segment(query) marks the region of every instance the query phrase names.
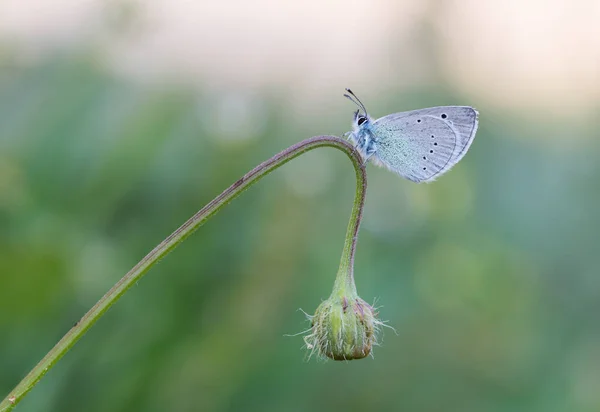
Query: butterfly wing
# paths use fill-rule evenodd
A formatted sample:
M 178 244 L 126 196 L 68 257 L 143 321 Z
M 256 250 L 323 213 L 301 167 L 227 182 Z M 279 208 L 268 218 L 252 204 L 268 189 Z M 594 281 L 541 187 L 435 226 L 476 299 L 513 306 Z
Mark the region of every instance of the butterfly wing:
M 460 106 L 443 106 L 398 113 L 382 117 L 374 122 L 372 128 L 377 147 L 377 151 L 371 159 L 406 178 L 415 182 L 428 182 L 445 173 L 465 155 L 473 140 L 478 126 L 478 114 L 476 110 L 470 107 Z

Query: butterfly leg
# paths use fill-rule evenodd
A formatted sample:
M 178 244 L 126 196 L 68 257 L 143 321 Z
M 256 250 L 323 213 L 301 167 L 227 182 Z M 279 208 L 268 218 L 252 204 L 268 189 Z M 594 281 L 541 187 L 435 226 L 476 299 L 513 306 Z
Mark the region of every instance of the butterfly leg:
M 369 159 L 373 156 L 374 152 L 367 154 L 363 159 L 363 163 L 360 165 L 363 167 L 365 166 Z
M 356 154 L 358 153 L 357 146 L 357 144 L 353 144 L 353 153 Z
M 344 137 L 349 141 L 353 143 L 354 143 L 353 146 L 354 147 L 353 152 L 355 154 L 357 153 L 357 149 L 358 143 L 352 138 L 351 137 L 353 132 L 349 131 L 350 132 L 345 132 L 343 135 L 342 133 L 342 137 Z
M 371 139 L 366 139 L 365 142 L 366 149 L 365 152 L 364 160 L 362 166 L 364 166 L 367 162 L 376 152 L 377 151 L 375 141 Z

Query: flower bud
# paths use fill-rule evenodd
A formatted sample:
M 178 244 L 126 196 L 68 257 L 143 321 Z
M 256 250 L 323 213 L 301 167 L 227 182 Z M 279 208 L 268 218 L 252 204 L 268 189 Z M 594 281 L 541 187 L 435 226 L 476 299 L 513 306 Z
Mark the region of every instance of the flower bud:
M 321 303 L 312 318 L 311 333 L 304 338 L 307 347 L 312 353 L 316 353 L 321 357 L 326 357 L 336 360 L 350 360 L 363 358 L 370 354 L 373 346 L 376 342 L 376 334 L 381 323 L 377 318 L 373 308 L 357 295 L 355 293 L 345 294 L 334 293 L 331 297 Z

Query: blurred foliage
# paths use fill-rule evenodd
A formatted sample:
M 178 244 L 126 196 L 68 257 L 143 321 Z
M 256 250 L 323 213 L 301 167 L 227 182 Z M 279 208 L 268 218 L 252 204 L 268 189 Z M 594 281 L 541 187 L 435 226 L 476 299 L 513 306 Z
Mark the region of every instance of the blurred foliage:
M 161 411 L 166 410 L 247 411 L 361 410 L 476 411 L 600 411 L 600 276 L 598 265 L 600 206 L 597 119 L 582 122 L 501 112 L 452 94 L 438 83 L 431 88 L 384 96 L 366 104 L 377 114 L 448 103 L 471 103 L 481 110 L 481 128 L 468 156 L 450 173 L 431 185 L 415 185 L 369 165 L 370 186 L 356 260 L 357 287 L 362 298 L 377 297 L 381 317 L 398 331 L 398 336 L 388 331 L 374 358 L 353 362 L 305 362 L 301 337 L 283 337 L 309 327 L 298 307 L 310 313 L 329 295 L 337 268 L 354 189 L 352 166 L 335 150 L 322 150 L 302 156 L 246 192 L 160 263 L 80 341 L 19 406 L 19 411 Z M 218 95 L 177 86 L 160 88 L 137 84 L 107 74 L 90 55 L 57 57 L 26 68 L 4 67 L 0 81 L 0 391 L 3 397 L 110 286 L 161 240 L 246 171 L 292 143 L 319 133 L 340 133 L 350 126 L 351 110 L 344 101 L 308 122 L 293 116 L 286 92 Z

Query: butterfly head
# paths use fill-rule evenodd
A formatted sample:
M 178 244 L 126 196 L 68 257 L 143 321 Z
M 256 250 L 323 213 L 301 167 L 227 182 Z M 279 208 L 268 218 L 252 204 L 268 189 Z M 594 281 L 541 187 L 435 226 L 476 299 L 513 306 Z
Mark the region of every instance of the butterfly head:
M 354 118 L 353 127 L 355 131 L 367 127 L 372 120 L 368 114 L 365 106 L 355 94 L 351 90 L 347 88 L 346 91 L 347 93 L 343 95 L 359 107 L 354 114 Z
M 343 95 L 346 97 L 359 107 L 354 113 L 353 126 L 353 130 L 347 134 L 350 139 L 354 144 L 359 153 L 366 159 L 370 158 L 375 153 L 375 146 L 373 138 L 373 134 L 371 128 L 373 121 L 371 117 L 369 116 L 365 106 L 350 89 L 346 89 L 347 93 Z
M 355 131 L 362 128 L 367 127 L 371 121 L 371 118 L 365 113 L 361 113 L 361 111 L 357 110 L 354 114 L 353 127 Z

